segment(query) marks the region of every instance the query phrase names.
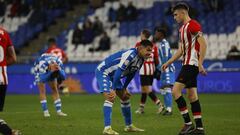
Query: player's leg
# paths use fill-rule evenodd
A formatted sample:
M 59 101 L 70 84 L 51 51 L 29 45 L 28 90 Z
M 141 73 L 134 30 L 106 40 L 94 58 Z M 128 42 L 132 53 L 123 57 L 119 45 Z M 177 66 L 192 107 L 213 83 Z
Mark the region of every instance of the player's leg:
M 124 131 L 129 132 L 140 132 L 145 130 L 135 127 L 132 123 L 132 118 L 131 109 L 130 98 L 131 94 L 125 89 L 123 90 L 117 90 L 116 93 L 119 98 L 120 98 L 121 102 L 121 108 L 123 116 L 124 116 L 125 122 L 126 127 L 125 127 Z
M 175 73 L 173 72 L 163 72 L 161 75 L 161 80 L 160 80 L 162 88 L 161 90 L 161 94 L 162 94 L 164 98 L 164 102 L 165 108 L 166 108 L 162 114 L 165 115 L 171 115 L 172 113 L 172 88 L 175 81 Z
M 7 85 L 0 85 L 0 112 L 2 112 L 4 108 L 5 98 L 7 89 Z
M 204 135 L 203 123 L 202 122 L 201 107 L 200 102 L 198 98 L 197 89 L 198 88 L 194 87 L 192 88 L 188 88 L 187 91 L 187 95 L 189 100 L 191 104 L 191 109 L 193 116 L 196 126 L 196 129 L 188 133 L 191 134 L 195 134 Z
M 41 82 L 39 82 L 38 85 L 40 100 L 41 105 L 44 115 L 44 117 L 50 117 L 49 110 L 48 112 L 47 102 L 46 93 L 45 84 Z
M 141 92 L 141 95 L 139 107 L 135 112 L 135 113 L 139 114 L 143 114 L 144 112 L 144 107 L 147 99 L 149 83 L 148 76 L 146 75 L 140 75 Z
M 112 130 L 111 126 L 112 116 L 112 109 L 115 99 L 116 95 L 115 91 L 111 90 L 109 91 L 103 92 L 103 93 L 105 100 L 103 106 L 104 122 L 104 129 L 103 133 L 106 134 L 119 134 L 116 131 Z
M 163 106 L 160 100 L 156 95 L 152 89 L 153 79 L 153 75 L 146 75 L 142 77 L 141 80 L 142 81 L 141 84 L 143 86 L 142 89 L 143 92 L 148 94 L 148 95 L 155 104 L 157 105 L 158 109 L 157 113 L 161 113 L 164 107 Z
M 62 103 L 58 92 L 57 81 L 58 80 L 51 80 L 53 81 L 49 81 L 48 83 L 52 91 L 52 95 L 54 102 L 55 107 L 58 115 L 61 116 L 67 116 L 67 114 L 63 113 L 62 110 Z
M 95 72 L 95 74 L 99 88 L 100 93 L 103 93 L 104 99 L 105 99 L 103 105 L 103 109 L 104 123 L 104 127 L 103 134 L 119 135 L 118 134 L 118 133 L 112 129 L 111 125 L 112 117 L 112 110 L 113 104 L 115 100 L 116 95 L 115 91 L 111 90 L 110 89 L 111 81 L 109 77 L 97 69 Z
M 162 94 L 164 97 L 164 103 L 165 109 L 163 113 L 161 114 L 166 115 L 172 115 L 172 99 L 173 101 L 172 96 L 172 87 L 170 86 L 166 86 L 168 87 L 163 88 L 161 94 L 162 92 Z
M 15 130 L 11 129 L 11 128 L 4 120 L 0 119 L 0 133 L 2 133 L 4 135 L 21 135 L 21 132 L 19 130 Z
M 135 112 L 135 113 L 139 114 L 143 114 L 144 113 L 144 109 L 147 98 L 147 94 L 148 94 L 146 90 L 147 89 L 149 88 L 145 88 L 149 86 L 141 86 L 141 95 L 139 107 Z
M 184 125 L 179 134 L 179 135 L 183 135 L 187 133 L 189 131 L 194 129 L 194 127 L 191 121 L 187 107 L 186 101 L 185 100 L 183 96 L 182 95 L 182 90 L 185 86 L 184 84 L 177 82 L 176 81 L 173 87 L 173 96 L 177 104 L 179 110 L 181 114 L 184 121 Z

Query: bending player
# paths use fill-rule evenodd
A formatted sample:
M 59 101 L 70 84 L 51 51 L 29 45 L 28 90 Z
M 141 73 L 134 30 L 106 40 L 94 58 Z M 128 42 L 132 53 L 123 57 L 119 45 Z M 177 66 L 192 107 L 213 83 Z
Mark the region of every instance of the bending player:
M 48 83 L 52 91 L 52 95 L 54 100 L 55 108 L 56 106 L 57 115 L 62 116 L 67 116 L 67 114 L 63 113 L 61 109 L 62 104 L 61 101 L 58 91 L 57 84 L 57 80 L 65 80 L 66 76 L 64 71 L 62 61 L 57 57 L 51 54 L 46 54 L 46 53 L 42 55 L 41 56 L 41 57 L 37 59 L 35 63 L 34 62 L 34 67 L 35 83 L 37 83 L 39 89 L 40 95 L 40 100 L 44 114 L 44 117 L 50 117 L 50 115 L 47 106 L 46 91 L 45 84 Z
M 100 91 L 104 95 L 105 99 L 103 106 L 104 120 L 104 127 L 103 134 L 114 135 L 118 135 L 118 133 L 111 128 L 112 107 L 115 100 L 116 94 L 120 98 L 121 102 L 121 107 L 125 122 L 126 128 L 125 126 L 124 131 L 128 132 L 132 132 L 143 131 L 145 130 L 135 127 L 132 123 L 132 118 L 130 104 L 130 94 L 127 89 L 128 85 L 133 78 L 135 74 L 141 67 L 145 59 L 147 59 L 151 54 L 153 45 L 151 41 L 147 40 L 142 40 L 140 44 L 142 44 L 137 48 L 133 48 L 128 50 L 120 51 L 111 55 L 99 64 L 95 72 Z M 126 79 L 123 85 L 121 80 L 123 77 Z

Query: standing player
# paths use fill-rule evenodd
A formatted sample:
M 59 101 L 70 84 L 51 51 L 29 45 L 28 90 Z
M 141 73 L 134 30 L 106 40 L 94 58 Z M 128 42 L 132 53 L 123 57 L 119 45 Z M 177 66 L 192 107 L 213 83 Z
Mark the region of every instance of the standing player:
M 163 109 L 163 106 L 160 101 L 152 90 L 153 78 L 154 80 L 155 65 L 157 65 L 159 64 L 158 55 L 158 50 L 156 45 L 154 43 L 153 45 L 153 49 L 150 58 L 146 59 L 144 62 L 143 66 L 141 68 L 139 73 L 140 73 L 141 90 L 142 92 L 141 97 L 140 104 L 139 108 L 134 112 L 138 114 L 143 114 L 144 112 L 144 107 L 147 99 L 147 95 L 151 98 L 154 103 L 158 106 L 158 110 L 157 113 L 161 113 Z M 144 29 L 141 33 L 141 40 L 145 40 L 149 38 L 151 34 L 149 30 Z M 138 42 L 135 47 L 137 48 L 137 47 L 141 45 L 140 42 Z
M 142 40 L 140 44 L 142 44 L 137 48 L 133 48 L 126 50 L 120 51 L 111 55 L 99 64 L 95 72 L 100 91 L 105 96 L 105 101 L 103 107 L 104 119 L 104 123 L 105 127 L 102 134 L 115 135 L 119 134 L 111 128 L 111 124 L 112 108 L 116 95 L 121 99 L 121 105 L 122 113 L 124 117 L 126 126 L 123 131 L 132 132 L 145 131 L 136 127 L 132 123 L 132 118 L 130 106 L 130 94 L 127 89 L 128 85 L 133 78 L 135 74 L 141 67 L 145 59 L 151 55 L 152 49 L 153 44 L 148 40 Z M 126 78 L 123 85 L 120 78 Z
M 164 97 L 164 104 L 165 108 L 162 114 L 165 115 L 171 115 L 172 113 L 172 87 L 174 83 L 175 77 L 175 68 L 173 64 L 173 62 L 166 70 L 161 72 L 160 82 L 161 84 L 161 92 Z M 166 31 L 163 29 L 159 29 L 161 28 L 157 29 L 156 28 L 155 35 L 156 44 L 158 48 L 159 59 L 160 63 L 157 68 L 160 70 L 161 70 L 161 66 L 171 58 L 172 56 L 169 43 L 165 38 L 166 36 Z
M 45 87 L 45 83 L 48 83 L 52 91 L 52 95 L 54 100 L 55 108 L 56 106 L 57 115 L 62 116 L 67 116 L 67 114 L 63 113 L 61 110 L 61 106 L 62 106 L 60 97 L 58 91 L 57 84 L 57 80 L 65 80 L 65 73 L 63 69 L 62 61 L 57 57 L 51 54 L 50 54 L 44 53 L 46 54 L 41 55 L 41 57 L 37 59 L 35 63 L 34 64 L 34 69 L 35 81 L 37 84 L 39 89 L 40 95 L 40 103 L 41 103 L 44 114 L 44 117 L 50 117 L 50 115 L 47 106 L 46 91 Z
M 169 65 L 182 56 L 183 60 L 182 63 L 183 65 L 178 77 L 177 78 L 173 88 L 173 95 L 180 111 L 185 122 L 184 126 L 180 132 L 179 135 L 186 134 L 193 134 L 204 135 L 204 131 L 202 121 L 200 102 L 199 101 L 197 91 L 197 77 L 199 72 L 204 75 L 206 75 L 206 72 L 203 66 L 203 63 L 206 52 L 206 43 L 201 31 L 201 27 L 199 23 L 195 20 L 191 19 L 188 14 L 189 8 L 185 3 L 179 3 L 173 8 L 173 12 L 174 18 L 177 22 L 182 24 L 182 25 L 179 31 L 180 37 L 180 45 L 178 50 L 175 55 L 162 66 L 162 68 L 164 71 L 167 67 Z M 183 98 L 182 93 L 183 88 L 186 88 L 187 92 L 188 98 L 191 104 L 191 108 L 195 122 L 196 126 L 195 130 L 191 120 L 188 111 L 185 99 Z
M 7 88 L 8 83 L 7 70 L 7 66 L 12 64 L 16 62 L 16 55 L 15 50 L 8 33 L 2 28 L 0 28 L 0 112 L 2 112 L 4 108 L 4 105 L 5 99 Z

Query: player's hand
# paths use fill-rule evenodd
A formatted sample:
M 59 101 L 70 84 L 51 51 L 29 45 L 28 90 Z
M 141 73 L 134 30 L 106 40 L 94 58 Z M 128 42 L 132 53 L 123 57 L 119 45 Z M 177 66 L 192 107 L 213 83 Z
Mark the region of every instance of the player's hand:
M 162 68 L 163 72 L 164 71 L 167 69 L 168 65 L 167 63 L 164 63 L 161 68 Z
M 199 69 L 199 73 L 200 73 L 205 76 L 207 75 L 207 73 L 202 64 L 201 63 L 198 67 Z
M 53 63 L 49 64 L 49 70 L 53 72 L 59 70 L 60 68 L 58 64 L 56 63 Z

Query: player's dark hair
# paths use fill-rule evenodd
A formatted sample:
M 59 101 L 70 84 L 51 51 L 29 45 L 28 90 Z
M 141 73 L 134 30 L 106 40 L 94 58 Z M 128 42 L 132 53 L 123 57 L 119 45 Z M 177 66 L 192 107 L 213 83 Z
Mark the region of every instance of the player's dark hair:
M 142 34 L 144 34 L 147 39 L 151 36 L 151 34 L 150 30 L 146 29 L 144 29 L 142 30 Z
M 141 46 L 146 47 L 151 46 L 152 48 L 153 44 L 150 40 L 143 40 L 140 42 Z
M 186 3 L 180 2 L 181 3 L 177 3 L 172 9 L 172 13 L 173 12 L 176 10 L 182 9 L 188 11 L 189 11 L 189 7 Z
M 157 28 L 155 32 L 159 32 L 163 34 L 164 37 L 168 36 L 166 34 L 166 30 L 162 28 Z
M 48 43 L 55 43 L 56 42 L 55 38 L 49 38 L 48 41 Z

